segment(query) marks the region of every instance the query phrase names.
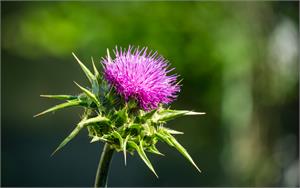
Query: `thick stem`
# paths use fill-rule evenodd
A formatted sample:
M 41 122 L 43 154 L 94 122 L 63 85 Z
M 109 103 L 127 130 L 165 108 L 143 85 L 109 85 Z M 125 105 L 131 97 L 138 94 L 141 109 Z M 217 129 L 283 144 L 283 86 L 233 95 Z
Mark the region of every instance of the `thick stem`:
M 109 169 L 110 164 L 113 154 L 114 150 L 107 142 L 104 146 L 100 159 L 97 170 L 96 175 L 94 187 L 96 188 L 101 187 L 107 187 L 107 180 Z

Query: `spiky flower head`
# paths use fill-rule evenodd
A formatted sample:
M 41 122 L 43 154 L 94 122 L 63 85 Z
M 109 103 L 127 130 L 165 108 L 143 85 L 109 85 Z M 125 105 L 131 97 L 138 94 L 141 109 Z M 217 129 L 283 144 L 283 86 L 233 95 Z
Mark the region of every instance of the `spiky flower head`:
M 73 54 L 75 58 L 90 82 L 90 87 L 84 87 L 74 82 L 80 88 L 81 93 L 77 95 L 40 95 L 43 97 L 65 100 L 65 102 L 52 107 L 36 115 L 35 117 L 60 110 L 69 107 L 81 106 L 84 110 L 81 119 L 71 133 L 65 138 L 54 152 L 55 153 L 63 147 L 77 135 L 82 129 L 87 128 L 90 137 L 92 142 L 100 141 L 105 143 L 112 149 L 119 152 L 123 152 L 126 165 L 126 153 L 134 154 L 135 151 L 154 174 L 157 175 L 151 163 L 146 154 L 146 152 L 162 155 L 155 146 L 159 141 L 163 142 L 176 149 L 189 161 L 193 164 L 200 173 L 200 170 L 191 157 L 181 144 L 176 140 L 175 135 L 183 133 L 164 127 L 167 121 L 187 115 L 198 115 L 205 114 L 196 112 L 184 110 L 172 110 L 158 104 L 165 104 L 169 103 L 176 98 L 176 93 L 179 92 L 179 86 L 176 82 L 177 75 L 167 75 L 172 69 L 168 70 L 168 63 L 162 56 L 158 56 L 157 53 L 147 53 L 146 47 L 141 50 L 130 48 L 127 50 L 115 50 L 116 59 L 112 60 L 109 54 L 103 59 L 104 71 L 103 78 L 97 69 L 92 58 L 93 72 L 91 71 Z M 140 102 L 138 107 L 135 101 Z M 132 98 L 136 100 L 129 100 Z
M 176 98 L 176 94 L 180 91 L 180 86 L 176 83 L 177 75 L 168 75 L 174 68 L 168 70 L 169 65 L 166 59 L 156 53 L 147 52 L 147 48 L 140 49 L 129 46 L 128 50 L 116 47 L 115 54 L 115 59 L 112 59 L 109 54 L 104 58 L 102 62 L 104 66 L 104 75 L 106 80 L 115 87 L 116 91 L 126 99 L 124 100 L 134 99 L 138 101 L 140 107 L 145 110 L 149 110 L 157 108 L 159 104 L 168 104 Z

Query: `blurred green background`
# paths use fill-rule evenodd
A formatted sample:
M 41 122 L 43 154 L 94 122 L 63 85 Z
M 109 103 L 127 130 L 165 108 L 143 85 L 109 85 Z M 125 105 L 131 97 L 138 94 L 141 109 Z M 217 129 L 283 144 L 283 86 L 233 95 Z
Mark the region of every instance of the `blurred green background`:
M 182 90 L 177 100 L 172 104 L 172 108 L 205 111 L 208 115 L 196 117 L 185 117 L 169 123 L 169 127 L 186 133 L 177 137 L 190 153 L 203 172 L 199 174 L 178 152 L 160 143 L 159 148 L 167 157 L 149 156 L 160 178 L 154 176 L 137 156 L 130 157 L 126 167 L 123 163 L 122 154 L 118 153 L 114 156 L 109 179 L 109 186 L 298 186 L 299 166 L 299 63 L 299 2 L 273 2 L 268 2 L 1 2 L 1 78 L 2 90 L 1 94 L 2 124 L 1 128 L 2 150 L 1 156 L 2 186 L 92 186 L 100 153 L 103 145 L 99 143 L 90 144 L 85 130 L 61 151 L 50 159 L 50 154 L 73 128 L 79 119 L 80 109 L 69 109 L 34 119 L 33 115 L 57 103 L 57 101 L 38 98 L 40 94 L 77 94 L 80 90 L 72 83 L 73 79 L 84 85 L 87 81 L 71 54 L 73 52 L 91 67 L 90 59 L 92 55 L 98 63 L 106 53 L 106 48 L 113 48 L 117 45 L 126 48 L 129 44 L 137 46 L 147 46 L 165 56 L 184 80 Z

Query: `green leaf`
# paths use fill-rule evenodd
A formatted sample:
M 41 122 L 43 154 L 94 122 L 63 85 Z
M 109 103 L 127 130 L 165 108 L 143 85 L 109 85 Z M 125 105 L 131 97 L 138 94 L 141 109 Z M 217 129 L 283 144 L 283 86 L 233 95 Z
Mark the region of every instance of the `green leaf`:
M 94 78 L 95 78 L 92 82 L 92 92 L 96 95 L 98 95 L 100 89 L 99 86 L 98 79 L 100 79 L 100 75 L 95 65 L 93 58 L 91 57 L 93 67 L 94 71 Z
M 144 128 L 141 126 L 143 125 L 136 123 L 131 123 L 133 124 L 129 124 L 128 127 L 128 128 L 133 129 L 138 129 L 139 131 Z
M 40 97 L 50 98 L 62 100 L 72 100 L 77 98 L 77 96 L 69 95 L 40 95 Z
M 126 157 L 127 143 L 130 136 L 131 135 L 127 135 L 124 141 L 123 145 L 123 149 L 124 161 L 126 167 Z
M 77 57 L 74 53 L 72 53 L 75 58 L 82 69 L 86 75 L 91 84 L 92 84 L 95 79 L 96 81 L 95 77 L 90 71 Z
M 166 131 L 171 134 L 185 134 L 182 132 L 178 131 L 164 127 L 159 128 L 162 129 L 165 131 Z
M 114 117 L 114 121 L 117 127 L 118 125 L 118 127 L 124 125 L 128 120 L 128 114 L 126 108 L 124 108 L 120 110 L 115 112 Z
M 65 108 L 75 106 L 80 106 L 82 103 L 82 101 L 78 100 L 72 100 L 68 101 L 64 103 L 59 104 L 42 112 L 38 114 L 34 115 L 34 117 L 37 117 L 43 115 L 47 113 L 52 112 Z
M 94 61 L 95 60 L 91 57 L 93 67 L 94 71 L 94 75 L 96 79 L 97 78 L 98 79 L 100 75 L 97 68 L 96 67 Z
M 154 146 L 156 145 L 154 145 L 150 146 L 148 149 L 147 147 L 148 150 L 147 151 L 152 153 L 164 156 L 165 155 L 158 151 L 158 149 Z
M 153 110 L 142 115 L 141 118 L 143 122 L 145 122 L 149 119 L 150 119 L 154 116 L 157 111 L 157 109 L 156 109 L 154 110 Z
M 120 144 L 120 148 L 124 149 L 123 148 L 123 145 L 124 141 L 122 137 L 117 131 L 113 131 L 112 134 L 114 137 L 118 139 Z
M 79 122 L 75 128 L 61 143 L 51 155 L 52 156 L 59 150 L 63 147 L 71 140 L 77 135 L 84 126 L 85 124 L 81 122 L 83 122 L 87 119 L 85 118 L 80 122 Z
M 99 123 L 100 122 L 105 123 L 109 123 L 110 121 L 109 119 L 100 115 L 97 116 L 92 118 L 86 119 L 81 121 L 80 124 L 84 125 L 83 126 L 95 123 Z
M 168 135 L 164 135 L 162 132 L 162 134 L 157 132 L 157 133 L 154 134 L 158 137 L 158 139 L 164 142 L 173 147 L 174 147 L 174 144 L 169 140 L 169 136 Z
M 106 141 L 104 142 L 109 141 L 107 139 L 102 136 L 103 137 L 93 136 L 92 140 L 89 142 L 91 143 L 101 140 L 102 141 Z
M 202 115 L 206 113 L 200 112 L 195 112 L 183 110 L 174 110 L 166 109 L 162 109 L 156 112 L 152 117 L 152 121 L 155 122 L 162 122 L 167 121 L 180 117 L 187 115 Z
M 109 121 L 106 117 L 98 116 L 96 117 L 95 117 L 87 119 L 86 117 L 79 122 L 76 127 L 63 141 L 58 147 L 52 154 L 53 155 L 59 150 L 63 147 L 78 134 L 81 129 L 90 124 L 94 123 L 103 122 L 107 122 Z
M 191 162 L 196 169 L 201 173 L 201 171 L 195 163 L 184 147 L 183 147 L 171 134 L 169 138 L 170 140 L 173 144 L 176 149 L 187 159 Z
M 130 130 L 130 134 L 135 135 L 139 135 L 140 133 L 144 128 L 141 124 L 140 124 L 132 123 L 134 124 L 129 124 L 128 127 L 129 132 Z
M 74 82 L 88 97 L 90 97 L 93 102 L 95 102 L 95 103 L 99 108 L 100 104 L 100 103 L 96 96 L 90 91 L 87 89 L 79 85 L 78 83 Z
M 142 144 L 143 144 L 142 139 L 139 144 L 139 146 L 134 142 L 132 141 L 128 141 L 128 143 L 131 147 L 135 148 L 140 157 L 148 167 L 155 175 L 158 179 L 158 176 L 155 171 L 151 163 L 147 157 L 144 151 Z

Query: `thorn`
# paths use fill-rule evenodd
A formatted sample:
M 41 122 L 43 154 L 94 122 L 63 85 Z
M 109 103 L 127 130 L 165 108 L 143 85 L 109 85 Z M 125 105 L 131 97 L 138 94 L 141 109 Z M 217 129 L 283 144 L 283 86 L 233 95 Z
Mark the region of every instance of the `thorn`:
M 56 149 L 57 150 L 53 151 L 50 157 L 53 157 L 54 155 L 58 150 Z
M 203 115 L 207 113 L 204 112 L 187 112 L 186 115 Z
M 77 86 L 81 88 L 81 86 L 75 81 L 73 81 Z
M 37 114 L 32 117 L 35 118 L 44 114 L 46 113 L 43 112 L 41 112 Z
M 107 52 L 108 62 L 111 63 L 112 63 L 112 58 L 111 60 L 109 49 L 107 47 Z
M 77 61 L 81 63 L 82 63 L 75 54 L 75 53 L 72 52 L 72 54 Z
M 74 52 L 72 52 L 72 55 L 77 59 L 78 59 Z
M 199 166 L 195 166 L 199 173 L 203 173 L 202 172 L 198 167 Z
M 126 160 L 127 162 L 126 157 L 126 150 L 123 150 L 124 158 L 125 167 L 127 163 Z

